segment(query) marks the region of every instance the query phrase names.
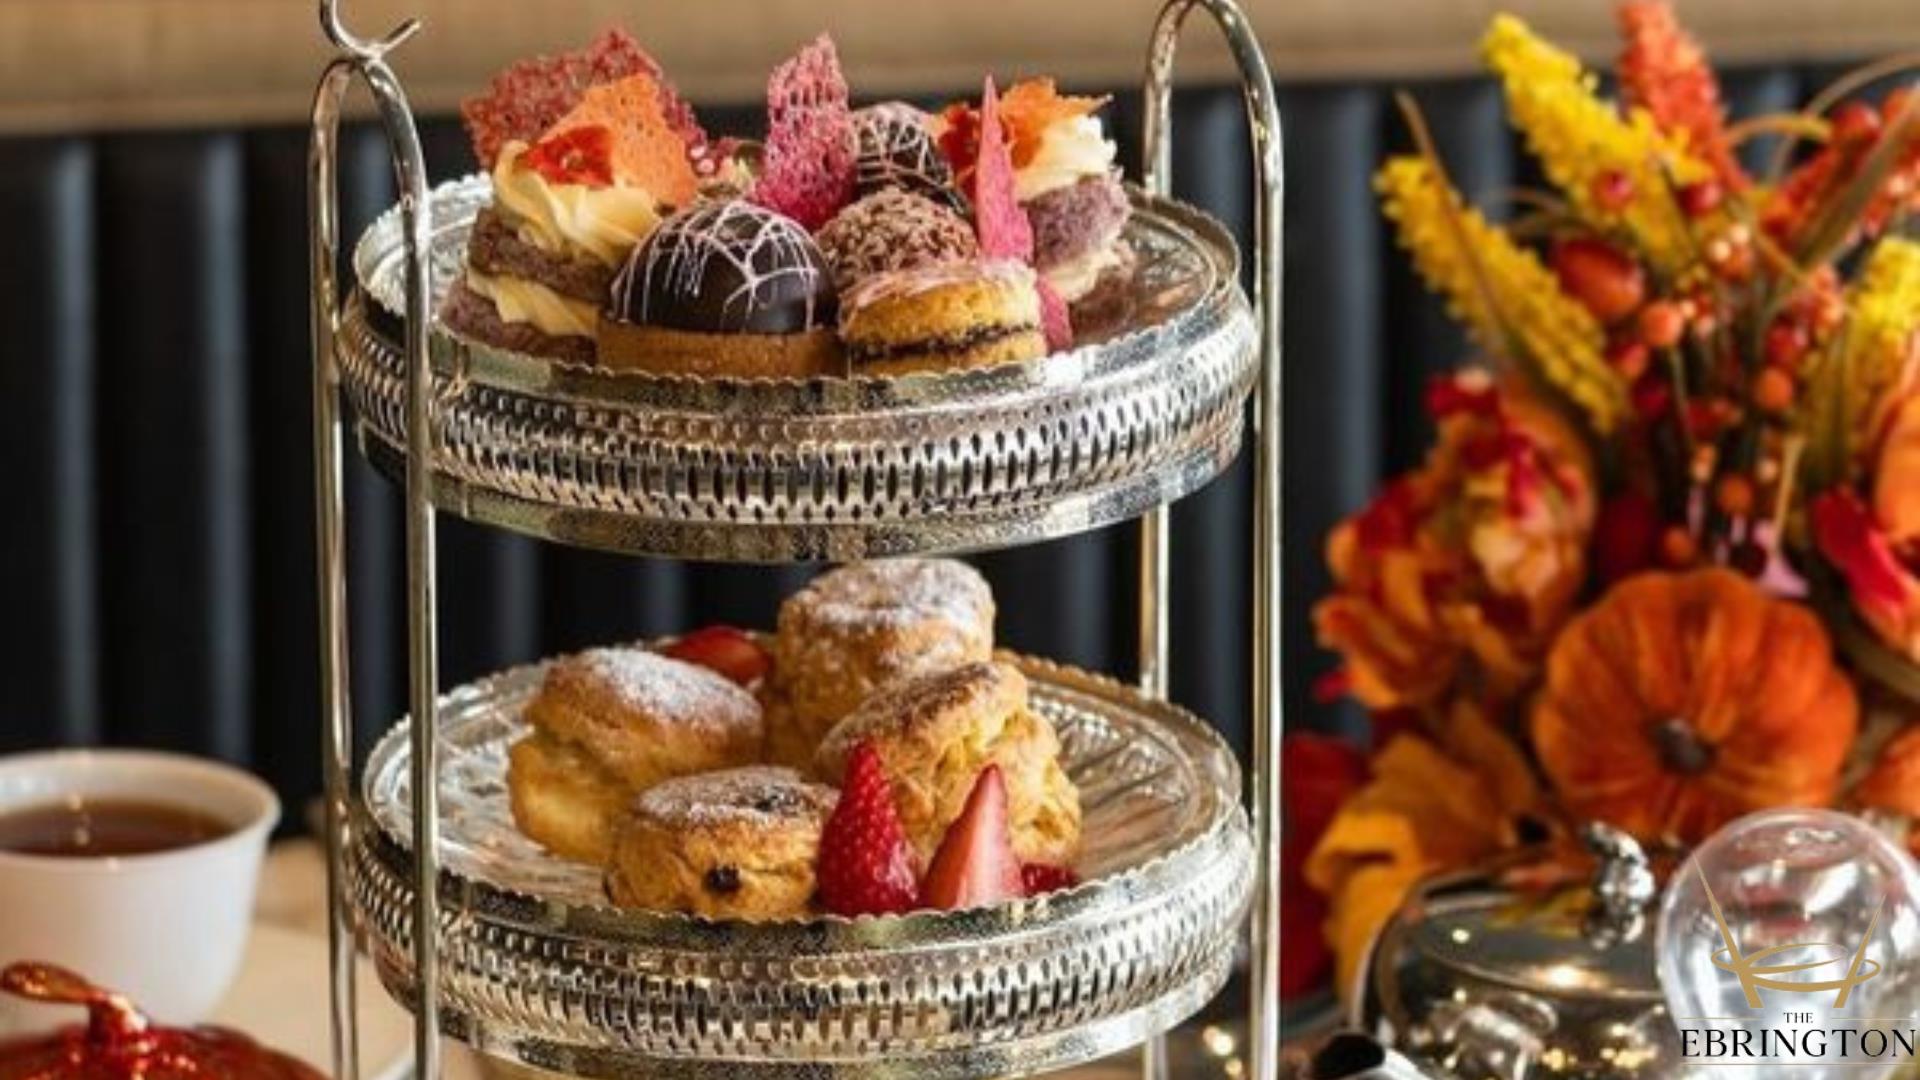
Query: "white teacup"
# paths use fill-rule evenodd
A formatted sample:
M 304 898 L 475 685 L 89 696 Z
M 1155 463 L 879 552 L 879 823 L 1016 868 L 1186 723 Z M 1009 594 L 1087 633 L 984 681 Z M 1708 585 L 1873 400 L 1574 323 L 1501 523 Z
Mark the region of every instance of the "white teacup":
M 150 854 L 115 856 L 49 856 L 0 851 L 0 965 L 20 960 L 46 960 L 69 968 L 96 984 L 121 992 L 153 1018 L 171 1024 L 197 1023 L 209 1016 L 238 972 L 248 937 L 256 886 L 267 838 L 281 814 L 278 799 L 264 783 L 241 770 L 215 762 L 164 753 L 124 750 L 75 750 L 30 753 L 0 758 L 0 816 L 73 798 L 153 803 L 199 812 L 229 827 L 216 838 Z M 0 1036 L 76 1021 L 73 1012 L 0 999 Z

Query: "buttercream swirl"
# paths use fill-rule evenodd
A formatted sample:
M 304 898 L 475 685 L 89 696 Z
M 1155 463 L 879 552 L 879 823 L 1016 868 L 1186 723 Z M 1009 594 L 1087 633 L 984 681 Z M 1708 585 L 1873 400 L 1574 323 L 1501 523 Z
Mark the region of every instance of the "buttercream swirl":
M 618 184 L 603 187 L 552 183 L 533 168 L 517 167 L 526 144 L 508 143 L 495 165 L 492 176 L 495 203 L 508 214 L 523 239 L 549 253 L 564 257 L 583 250 L 608 267 L 617 267 L 660 221 L 659 208 L 653 196 L 642 188 Z
M 1100 120 L 1093 116 L 1079 116 L 1056 122 L 1045 129 L 1033 158 L 1015 172 L 1015 191 L 1018 201 L 1026 202 L 1046 193 L 1066 187 L 1090 176 L 1104 175 L 1112 171 L 1117 152 L 1115 144 L 1106 138 Z
M 465 283 L 475 292 L 493 302 L 501 321 L 529 323 L 546 335 L 558 337 L 571 336 L 593 337 L 597 330 L 599 313 L 591 303 L 566 297 L 547 287 L 526 279 L 489 276 L 468 268 Z

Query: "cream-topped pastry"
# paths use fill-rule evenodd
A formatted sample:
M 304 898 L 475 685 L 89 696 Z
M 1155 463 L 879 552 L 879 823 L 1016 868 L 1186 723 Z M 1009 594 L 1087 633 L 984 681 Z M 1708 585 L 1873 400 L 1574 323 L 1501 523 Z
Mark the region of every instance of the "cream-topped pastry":
M 1015 171 L 1015 194 L 1020 202 L 1027 203 L 1043 195 L 1072 185 L 1090 177 L 1105 177 L 1114 174 L 1117 149 L 1115 143 L 1105 137 L 1103 125 L 1095 115 L 1081 115 L 1058 120 L 1043 129 L 1032 157 L 1024 164 L 1017 164 Z
M 597 360 L 596 339 L 612 279 L 630 255 L 674 209 L 692 202 L 699 188 L 691 158 L 707 152 L 705 137 L 685 106 L 659 76 L 658 67 L 627 38 L 614 38 L 595 46 L 607 55 L 573 58 L 496 82 L 494 95 L 463 107 L 471 127 L 479 117 L 486 137 L 475 149 L 488 166 L 494 200 L 477 215 L 468 238 L 465 275 L 449 292 L 440 314 L 444 324 L 468 337 L 497 347 L 579 362 Z M 540 86 L 539 108 L 513 99 L 549 79 L 559 84 Z M 524 116 L 539 116 L 544 126 L 531 132 L 521 122 Z M 607 80 L 579 86 L 587 71 Z
M 582 251 L 609 268 L 617 268 L 631 251 L 656 227 L 661 217 L 657 200 L 649 191 L 620 181 L 604 186 L 552 182 L 520 160 L 528 147 L 518 142 L 507 144 L 491 173 L 496 207 L 506 214 L 521 238 L 549 253 L 566 256 Z
M 1019 82 L 999 97 L 999 118 L 1011 141 L 1015 197 L 1027 214 L 1034 236 L 1032 263 L 1054 292 L 1069 303 L 1087 296 L 1106 276 L 1131 265 L 1122 235 L 1131 208 L 1129 199 L 1119 180 L 1115 144 L 1106 137 L 1098 112 L 1107 99 L 1060 94 L 1050 79 Z M 968 130 L 973 121 L 971 106 L 951 106 L 938 121 L 938 137 L 946 144 Z M 978 148 L 957 147 L 963 160 Z

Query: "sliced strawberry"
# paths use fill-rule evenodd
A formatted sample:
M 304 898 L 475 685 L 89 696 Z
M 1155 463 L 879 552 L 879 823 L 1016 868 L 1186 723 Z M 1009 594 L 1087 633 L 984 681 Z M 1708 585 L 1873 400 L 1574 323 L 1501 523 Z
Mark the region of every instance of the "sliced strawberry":
M 823 830 L 817 864 L 818 900 L 828 911 L 845 916 L 892 914 L 911 910 L 917 902 L 916 866 L 893 802 L 890 783 L 872 746 L 864 741 L 853 749 L 838 803 Z
M 1025 892 L 1021 865 L 1011 846 L 1008 818 L 1008 803 L 1005 785 L 998 766 L 990 765 L 977 776 L 960 816 L 950 825 L 935 854 L 921 888 L 921 901 L 927 906 L 948 910 L 986 905 L 1021 897 Z
M 1038 863 L 1028 863 L 1021 866 L 1023 887 L 1026 895 L 1033 896 L 1073 888 L 1081 882 L 1070 867 Z
M 1054 352 L 1064 351 L 1071 348 L 1074 340 L 1069 305 L 1045 278 L 1036 280 L 1037 290 L 1041 301 L 1042 327 L 1048 349 Z
M 708 668 L 743 686 L 752 684 L 766 675 L 771 666 L 771 656 L 752 636 L 741 630 L 729 626 L 713 625 L 691 631 L 663 649 L 666 655 Z

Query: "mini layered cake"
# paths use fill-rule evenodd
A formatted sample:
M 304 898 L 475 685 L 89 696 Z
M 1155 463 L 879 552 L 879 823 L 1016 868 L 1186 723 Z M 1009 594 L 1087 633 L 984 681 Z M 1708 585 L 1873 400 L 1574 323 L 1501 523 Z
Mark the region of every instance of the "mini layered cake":
M 462 106 L 477 156 L 490 170 L 494 199 L 477 217 L 469 240 L 465 274 L 451 289 L 440 313 L 446 326 L 474 340 L 515 351 L 584 363 L 594 361 L 597 326 L 609 285 L 628 255 L 674 207 L 690 203 L 696 191 L 695 157 L 707 158 L 705 135 L 652 61 L 628 35 L 611 31 L 583 52 L 524 62 L 501 74 L 490 93 Z
M 962 368 L 984 367 L 1039 358 L 1048 352 L 1041 324 L 1041 304 L 1032 269 L 1014 260 L 950 263 L 871 275 L 843 297 L 839 333 L 856 374 L 895 375 Z
M 845 364 L 832 327 L 837 304 L 824 255 L 804 228 L 789 218 L 741 199 L 701 203 L 665 221 L 633 254 L 613 284 L 607 317 L 599 327 L 600 363 L 618 369 L 707 377 L 797 377 L 842 373 Z

